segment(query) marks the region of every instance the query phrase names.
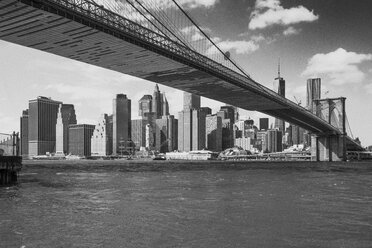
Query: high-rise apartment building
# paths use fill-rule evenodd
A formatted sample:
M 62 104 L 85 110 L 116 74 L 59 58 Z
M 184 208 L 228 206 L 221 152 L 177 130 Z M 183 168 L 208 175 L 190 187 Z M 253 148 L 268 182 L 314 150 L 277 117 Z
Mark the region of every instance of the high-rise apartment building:
M 28 153 L 28 141 L 29 143 L 28 134 L 28 124 L 29 118 L 28 109 L 27 109 L 22 112 L 22 116 L 20 118 L 20 152 L 21 156 L 23 156 L 27 157 Z
M 57 116 L 59 105 L 63 103 L 55 101 L 50 98 L 39 96 L 37 99 L 31 100 L 29 102 L 28 132 L 29 142 L 28 152 L 29 156 L 40 155 L 44 155 L 48 152 L 51 153 L 55 152 L 56 136 L 56 130 Z
M 87 157 L 91 155 L 91 140 L 95 127 L 94 125 L 82 124 L 74 124 L 69 126 L 69 152 L 73 155 L 75 155 Z
M 316 100 L 321 98 L 321 79 L 319 78 L 314 78 L 312 79 L 308 79 L 307 82 L 307 95 L 306 108 L 312 112 L 314 111 L 314 107 L 313 100 Z
M 124 148 L 129 146 L 130 141 L 131 143 L 131 100 L 127 98 L 127 96 L 123 94 L 118 94 L 113 101 L 113 155 L 122 154 Z
M 91 139 L 91 155 L 94 156 L 107 156 L 112 154 L 112 127 L 109 126 L 112 125 L 112 121 L 110 124 L 110 119 L 108 115 L 106 114 L 102 114 L 104 115 L 101 115 L 95 126 Z
M 192 110 L 192 139 L 191 137 L 192 143 L 192 150 L 201 150 L 206 148 L 206 138 L 205 140 L 206 134 L 206 116 L 211 113 L 211 109 L 207 107 L 203 107 L 201 108 Z

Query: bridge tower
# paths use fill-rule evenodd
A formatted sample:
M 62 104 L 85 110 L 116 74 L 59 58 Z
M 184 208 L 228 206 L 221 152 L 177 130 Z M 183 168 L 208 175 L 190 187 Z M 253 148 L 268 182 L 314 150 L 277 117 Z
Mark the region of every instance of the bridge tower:
M 340 133 L 327 133 L 312 135 L 312 141 L 311 139 L 312 146 L 311 148 L 312 160 L 319 161 L 346 161 L 346 135 L 347 137 L 346 126 L 345 97 L 338 98 L 318 99 L 313 99 L 313 113 L 319 117 L 326 121 L 333 126 L 339 129 Z

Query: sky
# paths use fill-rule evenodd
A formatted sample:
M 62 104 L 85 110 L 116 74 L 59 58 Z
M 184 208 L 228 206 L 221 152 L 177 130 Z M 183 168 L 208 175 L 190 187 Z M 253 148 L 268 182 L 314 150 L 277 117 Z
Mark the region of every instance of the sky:
M 306 79 L 319 76 L 322 80 L 322 98 L 346 97 L 346 111 L 353 138 L 358 137 L 364 146 L 372 145 L 372 22 L 370 11 L 372 7 L 372 1 L 366 0 L 351 1 L 347 0 L 218 0 L 177 0 L 193 18 L 217 44 L 224 51 L 229 51 L 232 57 L 254 80 L 271 89 L 276 89 L 274 79 L 277 75 L 277 66 L 279 57 L 281 62 L 281 75 L 286 81 L 286 97 L 293 101 L 301 101 L 302 105 L 306 104 Z M 46 96 L 56 100 L 75 105 L 78 123 L 95 124 L 102 113 L 112 114 L 112 99 L 119 93 L 125 93 L 132 101 L 132 120 L 138 117 L 138 100 L 145 94 L 152 94 L 155 84 L 144 80 L 32 49 L 13 44 L 0 40 L 0 133 L 6 133 L 19 130 L 19 119 L 23 110 L 28 108 L 28 100 L 41 96 Z M 170 112 L 176 116 L 182 108 L 182 92 L 159 84 L 161 91 L 165 92 L 170 106 Z M 223 103 L 204 98 L 201 105 L 211 107 L 215 113 Z M 250 117 L 258 123 L 258 118 L 265 116 L 259 113 L 240 110 L 241 116 Z

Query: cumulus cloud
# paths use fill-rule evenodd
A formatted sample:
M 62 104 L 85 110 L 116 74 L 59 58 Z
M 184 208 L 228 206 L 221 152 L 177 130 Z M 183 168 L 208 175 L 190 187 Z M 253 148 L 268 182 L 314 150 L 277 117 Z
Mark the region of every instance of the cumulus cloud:
M 256 41 L 252 40 L 246 41 L 245 40 L 235 41 L 225 40 L 227 41 L 221 41 L 217 43 L 217 46 L 223 51 L 230 51 L 232 50 L 236 52 L 234 53 L 241 54 L 248 54 L 253 52 L 259 49 L 259 45 Z M 207 51 L 207 54 L 212 54 L 217 53 L 217 49 L 213 46 L 214 47 L 210 47 Z
M 312 22 L 318 19 L 320 17 L 301 5 L 299 6 L 286 9 L 281 5 L 280 0 L 256 0 L 255 8 L 251 15 L 251 19 L 249 25 L 249 29 L 253 30 L 258 29 L 262 29 L 276 24 L 285 26 L 302 22 Z
M 372 61 L 372 54 L 358 54 L 354 52 L 349 52 L 342 48 L 338 48 L 338 49 L 332 52 L 325 54 L 322 53 L 314 55 L 313 57 L 309 59 L 307 67 L 302 74 L 304 76 L 319 77 L 324 76 L 329 79 L 331 84 L 340 85 L 350 83 L 358 83 L 362 82 L 365 78 L 365 73 L 357 66 L 366 61 Z
M 204 7 L 209 8 L 215 5 L 218 1 L 219 0 L 180 0 L 179 3 L 183 6 L 189 8 L 193 8 Z
M 295 35 L 299 34 L 301 30 L 299 29 L 295 29 L 295 28 L 291 26 L 289 27 L 283 31 L 283 34 L 286 36 Z

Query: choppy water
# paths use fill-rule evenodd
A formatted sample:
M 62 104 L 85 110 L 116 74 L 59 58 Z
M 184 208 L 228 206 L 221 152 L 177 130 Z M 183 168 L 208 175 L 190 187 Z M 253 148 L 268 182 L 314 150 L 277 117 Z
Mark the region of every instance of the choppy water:
M 372 172 L 297 170 L 290 169 L 278 170 L 216 170 L 123 172 L 104 168 L 75 170 L 59 168 L 42 168 L 37 167 L 23 169 L 19 186 L 8 188 L 0 188 L 0 247 L 179 247 L 372 247 Z

